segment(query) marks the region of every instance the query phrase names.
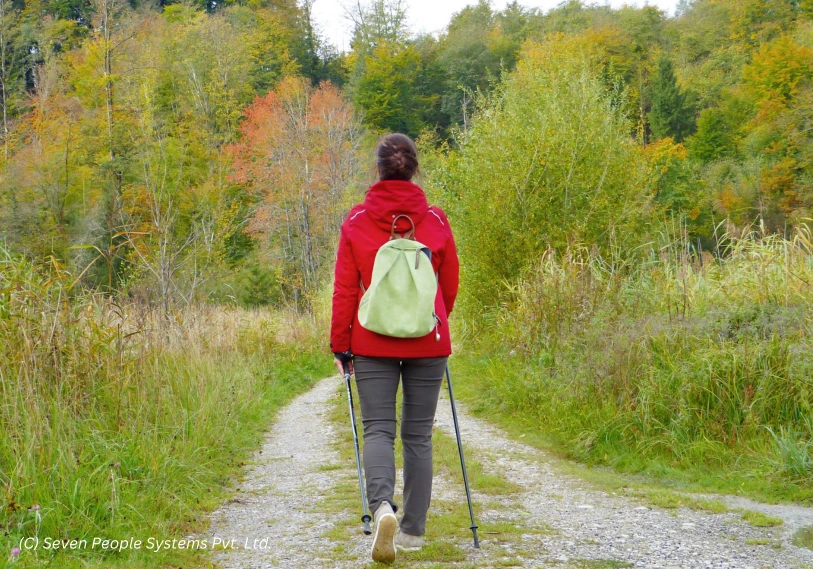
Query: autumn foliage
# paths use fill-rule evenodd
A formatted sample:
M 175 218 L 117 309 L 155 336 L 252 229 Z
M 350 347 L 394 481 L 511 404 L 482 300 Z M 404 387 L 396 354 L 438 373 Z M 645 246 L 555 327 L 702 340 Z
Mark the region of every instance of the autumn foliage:
M 355 112 L 343 98 L 340 90 L 328 82 L 314 89 L 302 78 L 285 78 L 276 89 L 257 99 L 245 110 L 245 118 L 240 127 L 241 139 L 228 150 L 234 161 L 233 181 L 248 187 L 256 199 L 256 208 L 245 230 L 261 241 L 263 257 L 275 267 L 280 281 L 294 301 L 313 293 L 326 264 L 332 257 L 332 245 L 342 219 L 339 207 L 358 170 L 358 154 L 361 131 Z

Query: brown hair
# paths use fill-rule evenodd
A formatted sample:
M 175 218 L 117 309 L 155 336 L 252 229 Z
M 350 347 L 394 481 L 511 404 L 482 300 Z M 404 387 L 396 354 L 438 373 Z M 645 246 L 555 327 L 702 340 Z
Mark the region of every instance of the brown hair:
M 377 149 L 377 163 L 380 173 L 380 180 L 411 180 L 418 167 L 417 148 L 414 142 L 408 136 L 398 133 L 383 136 L 379 141 Z

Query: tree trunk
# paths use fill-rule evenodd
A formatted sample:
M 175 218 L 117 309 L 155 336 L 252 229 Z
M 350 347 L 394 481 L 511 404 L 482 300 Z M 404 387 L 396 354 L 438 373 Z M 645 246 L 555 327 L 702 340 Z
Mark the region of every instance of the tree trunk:
M 116 157 L 114 137 L 114 88 L 112 76 L 113 58 L 113 47 L 112 42 L 114 19 L 114 0 L 100 0 L 101 25 L 103 37 L 103 72 L 105 91 L 106 117 L 107 121 L 108 150 L 109 158 L 113 167 L 116 195 L 120 195 L 122 183 L 122 174 L 116 166 L 114 161 Z
M 0 97 L 2 100 L 2 109 L 4 152 L 5 163 L 8 163 L 9 151 L 8 103 L 7 84 L 8 79 L 7 74 L 6 60 L 7 56 L 7 37 L 6 28 L 9 15 L 7 4 L 7 0 L 0 0 Z

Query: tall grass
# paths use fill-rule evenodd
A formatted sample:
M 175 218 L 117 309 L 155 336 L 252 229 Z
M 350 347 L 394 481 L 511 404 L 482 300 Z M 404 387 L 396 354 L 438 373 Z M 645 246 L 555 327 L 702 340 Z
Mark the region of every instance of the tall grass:
M 561 256 L 549 251 L 509 292 L 500 308 L 482 318 L 488 325 L 479 350 L 489 357 L 472 359 L 468 370 L 480 410 L 499 408 L 505 416 L 526 417 L 526 426 L 540 429 L 575 458 L 653 474 L 689 472 L 718 480 L 711 485 L 724 489 L 748 486 L 756 495 L 813 500 L 813 461 L 810 456 L 813 437 L 813 259 L 810 234 L 803 229 L 791 240 L 755 233 L 719 236 L 722 253 L 717 259 L 708 253 L 697 254 L 685 240 L 663 237 L 640 252 L 637 262 L 619 263 L 588 250 L 572 250 Z
M 71 276 L 54 260 L 36 266 L 0 250 L 0 500 L 0 566 L 22 537 L 141 539 L 182 537 L 207 527 L 206 513 L 222 501 L 226 484 L 257 444 L 277 407 L 332 369 L 317 341 L 323 322 L 274 312 L 198 307 L 167 315 L 71 288 Z M 15 566 L 155 566 L 178 565 L 192 553 L 175 549 L 158 554 L 146 551 L 118 553 L 86 549 L 57 555 L 41 550 L 23 553 L 15 559 Z

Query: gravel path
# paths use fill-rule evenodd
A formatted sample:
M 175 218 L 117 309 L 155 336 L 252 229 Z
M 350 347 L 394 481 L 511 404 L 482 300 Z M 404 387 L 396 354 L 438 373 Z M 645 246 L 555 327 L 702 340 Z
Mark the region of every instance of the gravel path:
M 561 562 L 573 559 L 610 560 L 628 563 L 635 567 L 696 569 L 717 568 L 768 568 L 775 569 L 813 567 L 813 552 L 790 545 L 790 530 L 798 527 L 801 515 L 807 519 L 806 525 L 813 525 L 813 508 L 769 506 L 758 509 L 785 520 L 788 527 L 756 528 L 742 521 L 738 512 L 715 514 L 683 508 L 669 510 L 642 505 L 627 498 L 593 490 L 577 480 L 557 472 L 553 462 L 537 449 L 508 439 L 501 431 L 466 413 L 457 406 L 462 439 L 492 459 L 483 461 L 485 466 L 501 472 L 511 480 L 525 487 L 525 493 L 511 499 L 518 502 L 520 511 L 511 517 L 511 508 L 504 509 L 509 517 L 531 526 L 551 526 L 555 531 L 542 537 L 542 543 L 548 554 L 534 560 L 525 560 L 526 567 L 546 567 L 552 560 Z M 454 437 L 449 401 L 440 405 L 436 424 Z M 779 549 L 765 545 L 749 545 L 747 541 L 764 541 L 780 545 Z M 755 510 L 751 501 L 740 500 L 737 506 Z
M 508 545 L 486 531 L 481 534 L 482 549 L 474 550 L 469 539 L 455 544 L 465 551 L 468 560 L 464 564 L 438 563 L 431 567 L 493 567 L 504 563 L 508 555 L 523 567 L 608 568 L 621 567 L 701 569 L 714 568 L 813 568 L 813 552 L 791 545 L 790 533 L 802 525 L 813 525 L 813 509 L 794 506 L 771 506 L 725 497 L 730 506 L 756 510 L 785 519 L 785 526 L 758 529 L 745 523 L 736 512 L 715 514 L 683 508 L 668 510 L 646 506 L 629 498 L 600 492 L 557 470 L 556 461 L 534 448 L 508 439 L 502 432 L 458 408 L 463 440 L 473 449 L 486 470 L 506 477 L 524 488 L 518 493 L 498 497 L 481 495 L 473 489 L 480 526 L 485 531 L 491 523 L 508 522 L 530 530 Z M 370 538 L 357 529 L 348 542 L 337 543 L 328 536 L 333 525 L 359 516 L 355 510 L 344 515 L 320 514 L 318 503 L 336 484 L 355 480 L 355 469 L 341 463 L 334 446 L 336 432 L 328 417 L 332 397 L 345 397 L 340 379 L 329 377 L 282 409 L 264 444 L 247 471 L 235 498 L 214 513 L 209 537 L 236 541 L 213 554 L 216 565 L 224 569 L 282 568 L 287 569 L 360 567 L 368 563 Z M 437 475 L 435 483 L 436 500 L 465 500 L 461 483 Z M 448 401 L 440 402 L 436 426 L 454 437 Z
M 332 567 L 329 557 L 320 559 L 320 555 L 326 555 L 332 545 L 330 540 L 322 536 L 331 524 L 313 508 L 321 495 L 335 483 L 335 473 L 319 469 L 339 459 L 331 444 L 335 437 L 332 425 L 327 421 L 328 400 L 336 391 L 340 379 L 334 377 L 322 381 L 308 392 L 298 397 L 281 411 L 264 444 L 246 473 L 236 497 L 214 513 L 210 541 L 216 537 L 226 541 L 235 539 L 234 546 L 215 553 L 215 562 L 224 569 L 244 569 Z M 260 540 L 254 549 L 254 539 Z

